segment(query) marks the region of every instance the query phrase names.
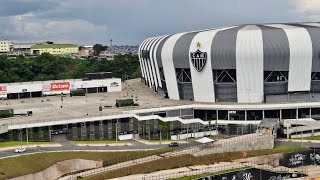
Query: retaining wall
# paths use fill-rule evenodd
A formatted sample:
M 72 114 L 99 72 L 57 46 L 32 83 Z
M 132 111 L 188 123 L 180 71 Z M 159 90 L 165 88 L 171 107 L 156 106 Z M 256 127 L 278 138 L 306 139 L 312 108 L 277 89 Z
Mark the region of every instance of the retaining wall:
M 69 173 L 89 169 L 102 167 L 104 162 L 100 161 L 96 161 L 79 159 L 71 159 L 73 160 L 68 160 L 60 162 L 57 163 L 44 170 L 34 174 L 30 174 L 23 176 L 22 176 L 10 179 L 13 180 L 53 180 L 57 179 L 62 176 Z

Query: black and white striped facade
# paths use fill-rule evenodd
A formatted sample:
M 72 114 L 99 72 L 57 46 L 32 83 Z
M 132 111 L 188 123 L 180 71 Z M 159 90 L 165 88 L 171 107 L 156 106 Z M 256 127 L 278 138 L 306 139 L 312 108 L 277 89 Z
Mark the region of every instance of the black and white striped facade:
M 251 103 L 261 103 L 265 101 L 266 96 L 281 95 L 296 93 L 320 93 L 320 23 L 299 23 L 291 24 L 267 24 L 234 26 L 232 27 L 180 33 L 169 35 L 149 38 L 142 42 L 139 49 L 139 54 L 142 76 L 148 86 L 154 90 L 160 92 L 164 92 L 171 99 L 181 100 L 185 99 L 201 102 L 228 102 Z M 199 62 L 202 70 L 197 69 L 198 64 L 194 66 L 193 55 L 197 51 L 205 54 L 206 62 L 203 67 L 203 61 Z

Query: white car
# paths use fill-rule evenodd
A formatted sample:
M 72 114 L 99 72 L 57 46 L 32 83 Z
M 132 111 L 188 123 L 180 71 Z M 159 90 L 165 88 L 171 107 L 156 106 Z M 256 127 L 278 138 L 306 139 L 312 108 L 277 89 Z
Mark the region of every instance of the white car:
M 26 151 L 27 150 L 23 147 L 19 148 L 17 148 L 13 151 L 16 153 L 22 153 Z

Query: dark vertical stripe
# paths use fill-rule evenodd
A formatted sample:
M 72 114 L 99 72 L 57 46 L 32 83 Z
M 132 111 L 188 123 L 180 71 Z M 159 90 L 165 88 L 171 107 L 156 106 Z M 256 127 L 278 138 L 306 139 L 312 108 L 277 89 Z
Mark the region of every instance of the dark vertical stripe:
M 168 36 L 162 40 L 159 44 L 158 48 L 156 50 L 156 55 L 157 59 L 158 67 L 161 68 L 163 67 L 162 63 L 162 59 L 161 55 L 162 49 L 164 45 L 164 44 L 167 40 L 167 39 L 171 37 L 173 35 L 170 35 Z
M 217 32 L 215 36 L 212 41 L 211 54 L 212 69 L 236 69 L 236 44 L 238 31 L 244 26 L 240 26 L 242 27 L 237 27 Z
M 320 72 L 320 27 L 298 24 L 289 24 L 289 25 L 301 27 L 306 29 L 308 32 L 310 36 L 312 43 L 312 50 L 313 54 L 312 65 L 312 72 Z
M 158 78 L 161 78 L 157 76 L 156 66 L 154 58 L 154 55 L 155 47 L 159 41 L 160 41 L 162 37 L 160 37 L 155 41 L 154 42 L 151 46 L 152 46 L 150 50 L 150 58 L 152 65 L 153 63 L 154 70 L 154 74 L 155 72 L 153 79 L 154 79 L 154 83 L 156 86 L 156 83 L 159 87 Z
M 257 26 L 262 30 L 263 41 L 264 61 L 264 71 L 289 71 L 290 53 L 289 43 L 287 35 L 283 29 L 266 26 L 260 25 Z
M 144 60 L 144 64 L 147 76 L 148 77 L 150 78 L 148 79 L 149 78 L 145 78 L 147 79 L 147 83 L 149 86 L 149 88 L 151 84 L 150 80 L 151 82 L 151 75 L 149 71 L 149 69 L 147 63 L 148 59 L 143 58 Z M 149 50 L 147 49 L 149 44 L 152 42 L 152 37 L 145 45 L 143 50 Z
M 173 59 L 174 67 L 177 68 L 181 68 L 188 69 L 190 68 L 189 55 L 189 51 L 191 43 L 193 39 L 198 33 L 199 32 L 191 32 L 193 33 L 188 33 L 181 36 L 176 42 L 173 49 Z
M 145 80 L 147 83 L 147 76 L 145 64 L 143 61 L 142 52 L 146 44 L 150 39 L 148 37 L 148 39 L 144 41 L 141 45 L 140 52 L 140 58 L 139 56 L 141 63 L 141 67 L 143 68 L 144 67 L 143 71 Z M 143 63 L 143 67 L 142 65 Z

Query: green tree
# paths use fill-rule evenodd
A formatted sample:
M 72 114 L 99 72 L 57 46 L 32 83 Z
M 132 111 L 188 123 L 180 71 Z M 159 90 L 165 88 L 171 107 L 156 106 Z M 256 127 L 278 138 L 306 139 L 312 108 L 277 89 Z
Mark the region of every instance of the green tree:
M 108 47 L 106 46 L 104 46 L 100 44 L 95 44 L 93 47 L 95 57 L 96 55 L 97 57 L 100 53 L 101 52 L 107 50 Z

